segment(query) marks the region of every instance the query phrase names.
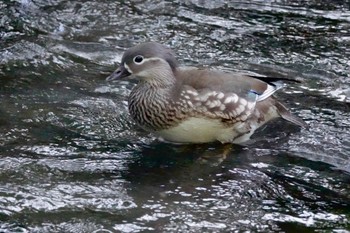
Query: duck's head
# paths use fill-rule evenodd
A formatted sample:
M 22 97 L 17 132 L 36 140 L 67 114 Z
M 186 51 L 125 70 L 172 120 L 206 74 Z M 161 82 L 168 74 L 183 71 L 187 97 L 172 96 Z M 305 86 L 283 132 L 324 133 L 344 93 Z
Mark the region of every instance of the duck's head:
M 110 75 L 106 80 L 109 81 L 120 79 L 133 75 L 137 78 L 147 80 L 157 79 L 166 77 L 171 76 L 178 66 L 177 61 L 173 53 L 170 49 L 163 45 L 155 42 L 149 42 L 147 43 L 140 44 L 129 49 L 124 53 L 119 68 Z

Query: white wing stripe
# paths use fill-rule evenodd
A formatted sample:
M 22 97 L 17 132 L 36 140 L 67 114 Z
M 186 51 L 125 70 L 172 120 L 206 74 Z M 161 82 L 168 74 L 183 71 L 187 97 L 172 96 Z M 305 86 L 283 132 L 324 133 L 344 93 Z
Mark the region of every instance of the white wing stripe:
M 282 88 L 284 85 L 282 83 L 278 83 L 276 82 L 274 86 L 270 85 L 268 85 L 266 90 L 260 95 L 258 96 L 257 101 L 257 102 L 262 101 L 266 99 L 272 95 L 278 90 Z

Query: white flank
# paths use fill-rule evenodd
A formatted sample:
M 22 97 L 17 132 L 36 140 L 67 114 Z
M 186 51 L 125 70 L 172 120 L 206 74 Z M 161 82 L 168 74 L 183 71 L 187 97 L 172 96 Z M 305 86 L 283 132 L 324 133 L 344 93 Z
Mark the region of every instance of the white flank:
M 217 120 L 200 118 L 189 118 L 189 119 L 175 127 L 168 129 L 154 132 L 159 136 L 168 141 L 176 142 L 181 143 L 201 143 L 212 142 L 217 140 L 223 142 L 229 142 L 233 140 L 237 135 L 235 134 L 234 127 L 228 127 L 222 124 L 221 120 Z

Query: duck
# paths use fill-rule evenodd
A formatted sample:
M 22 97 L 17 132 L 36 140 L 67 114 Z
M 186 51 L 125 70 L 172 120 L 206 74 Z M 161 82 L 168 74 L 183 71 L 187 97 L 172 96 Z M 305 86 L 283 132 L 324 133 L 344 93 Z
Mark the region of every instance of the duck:
M 138 81 L 128 97 L 128 108 L 131 118 L 143 129 L 166 141 L 174 143 L 206 143 L 215 142 L 239 144 L 249 141 L 251 136 L 259 128 L 275 118 L 280 118 L 306 129 L 308 125 L 300 118 L 292 114 L 273 94 L 284 86 L 284 81 L 292 81 L 286 78 L 275 78 L 238 72 L 232 72 L 203 68 L 180 66 L 173 51 L 165 45 L 155 42 L 146 42 L 127 49 L 123 54 L 120 65 L 111 75 L 107 77 L 106 81 L 122 80 L 129 77 Z

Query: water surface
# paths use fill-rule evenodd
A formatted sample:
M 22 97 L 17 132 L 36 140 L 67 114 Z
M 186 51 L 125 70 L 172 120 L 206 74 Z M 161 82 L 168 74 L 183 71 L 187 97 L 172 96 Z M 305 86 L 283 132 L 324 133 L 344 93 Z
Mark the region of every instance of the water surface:
M 346 232 L 350 231 L 350 29 L 350 4 L 346 1 L 208 1 L 204 0 L 154 1 L 107 1 L 19 0 L 0 2 L 0 191 L 0 232 L 232 232 L 236 231 L 271 232 Z M 117 66 L 124 51 L 135 44 L 150 40 L 161 42 L 173 48 L 182 64 L 209 67 L 228 70 L 245 70 L 270 75 L 302 79 L 302 84 L 291 84 L 276 95 L 297 115 L 304 119 L 310 127 L 309 131 L 280 121 L 273 122 L 256 134 L 252 143 L 245 147 L 214 144 L 179 146 L 157 141 L 153 136 L 141 130 L 131 121 L 127 111 L 127 97 L 134 84 L 127 82 L 106 83 L 105 79 Z

